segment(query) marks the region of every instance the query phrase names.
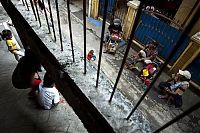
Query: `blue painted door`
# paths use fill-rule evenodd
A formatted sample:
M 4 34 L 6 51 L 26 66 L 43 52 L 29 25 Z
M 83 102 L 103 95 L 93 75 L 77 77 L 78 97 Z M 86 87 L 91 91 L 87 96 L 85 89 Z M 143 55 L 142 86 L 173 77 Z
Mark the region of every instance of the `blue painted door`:
M 145 45 L 151 40 L 154 40 L 158 42 L 159 44 L 158 48 L 159 56 L 165 59 L 168 57 L 173 48 L 177 42 L 182 33 L 182 31 L 177 29 L 171 25 L 166 22 L 164 22 L 158 18 L 147 13 L 143 12 L 141 16 L 141 21 L 135 33 L 135 38 L 140 42 Z M 177 59 L 183 51 L 187 46 L 189 41 L 189 37 L 186 37 L 184 41 L 179 48 L 178 50 L 177 48 L 177 52 L 171 60 L 170 64 L 173 64 Z M 149 39 L 150 38 L 152 39 Z
M 108 16 L 111 16 L 114 6 L 115 8 L 116 0 L 108 0 L 108 9 L 107 10 Z M 100 5 L 99 10 L 100 16 L 103 16 L 103 14 L 105 7 L 105 1 L 107 0 L 100 0 L 99 3 L 99 7 Z

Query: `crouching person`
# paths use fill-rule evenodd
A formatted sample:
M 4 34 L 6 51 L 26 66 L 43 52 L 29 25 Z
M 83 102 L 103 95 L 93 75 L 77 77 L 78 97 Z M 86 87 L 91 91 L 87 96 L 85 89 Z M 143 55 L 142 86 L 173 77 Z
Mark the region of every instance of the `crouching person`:
M 55 85 L 53 81 L 48 73 L 45 73 L 44 80 L 43 79 L 43 84 L 41 84 L 39 85 L 38 100 L 39 103 L 43 108 L 48 110 L 57 105 L 58 105 L 58 104 L 60 100 L 59 92 L 58 91 L 55 87 Z
M 181 107 L 182 105 L 182 96 L 185 91 L 189 88 L 189 82 L 191 78 L 191 73 L 189 71 L 185 70 L 184 71 L 180 70 L 178 70 L 180 71 L 176 74 L 172 76 L 172 78 L 165 82 L 162 82 L 159 84 L 159 88 L 163 91 L 164 95 L 160 95 L 157 97 L 162 98 L 167 98 L 169 103 L 169 100 L 172 100 L 175 105 L 175 107 Z

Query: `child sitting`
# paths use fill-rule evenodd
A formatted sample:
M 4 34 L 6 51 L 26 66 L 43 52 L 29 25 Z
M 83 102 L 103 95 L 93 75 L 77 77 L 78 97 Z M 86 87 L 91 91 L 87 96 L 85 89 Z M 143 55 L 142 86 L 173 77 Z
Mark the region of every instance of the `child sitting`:
M 151 82 L 151 81 L 155 76 L 158 69 L 158 64 L 156 63 L 152 63 L 148 64 L 144 69 L 142 69 L 139 75 L 139 77 L 144 83 L 146 85 L 145 88 L 149 86 Z
M 41 84 L 39 85 L 38 100 L 39 103 L 43 108 L 48 110 L 55 106 L 60 102 L 60 98 L 58 90 L 56 89 L 53 81 L 48 73 L 45 73 L 43 84 Z
M 94 53 L 94 50 L 90 50 L 87 56 L 87 60 L 90 61 L 91 60 L 95 61 L 96 59 L 96 57 Z

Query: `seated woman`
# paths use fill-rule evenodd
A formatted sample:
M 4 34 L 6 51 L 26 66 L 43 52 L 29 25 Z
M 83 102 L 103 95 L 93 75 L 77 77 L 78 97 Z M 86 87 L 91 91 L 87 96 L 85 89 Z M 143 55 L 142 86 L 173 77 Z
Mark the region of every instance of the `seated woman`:
M 127 67 L 132 69 L 135 68 L 136 68 L 136 63 L 140 62 L 144 62 L 146 64 L 152 63 L 154 61 L 158 54 L 158 52 L 156 48 L 157 48 L 158 44 L 158 43 L 154 41 L 151 43 L 146 45 L 144 49 L 139 51 L 136 55 L 133 55 L 133 61 L 132 61 L 128 63 L 126 63 Z
M 57 105 L 58 105 L 58 104 L 60 100 L 60 98 L 58 90 L 56 89 L 53 81 L 48 73 L 45 73 L 43 84 L 41 84 L 39 85 L 38 100 L 39 103 L 43 108 L 48 110 Z
M 108 28 L 109 32 L 107 32 L 104 36 L 104 42 L 103 40 L 105 48 L 104 51 L 104 53 L 109 53 L 109 51 L 111 48 L 110 44 L 109 46 L 109 41 L 113 40 L 115 42 L 112 44 L 118 45 L 115 43 L 121 40 L 121 38 L 122 28 L 120 19 L 114 19 L 112 24 L 111 25 L 110 24 Z M 115 49 L 117 47 L 116 45 Z
M 176 75 L 173 74 L 171 79 L 167 80 L 166 82 L 162 82 L 159 84 L 159 88 L 163 91 L 164 95 L 160 95 L 157 97 L 162 98 L 172 98 L 174 101 L 176 107 L 178 107 L 182 106 L 182 96 L 185 91 L 189 88 L 189 82 L 191 78 L 191 73 L 189 71 L 185 70 L 184 71 L 180 70 L 179 71 Z M 173 82 L 173 83 L 170 82 L 174 81 Z

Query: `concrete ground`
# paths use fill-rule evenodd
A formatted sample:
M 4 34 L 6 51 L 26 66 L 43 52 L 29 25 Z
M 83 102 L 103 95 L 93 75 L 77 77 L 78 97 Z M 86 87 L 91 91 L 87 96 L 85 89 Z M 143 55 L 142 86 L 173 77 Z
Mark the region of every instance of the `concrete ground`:
M 29 133 L 42 132 L 52 133 L 59 132 L 87 132 L 83 125 L 79 119 L 75 114 L 70 106 L 66 102 L 63 98 L 61 103 L 55 108 L 51 110 L 44 110 L 39 107 L 35 99 L 29 98 L 27 94 L 30 90 L 29 89 L 21 90 L 17 89 L 12 86 L 11 77 L 12 79 L 12 73 L 17 64 L 17 62 L 14 57 L 14 55 L 9 52 L 5 43 L 5 41 L 0 41 L 0 107 L 0 132 L 3 133 L 22 133 L 22 132 L 26 133 L 31 132 Z M 8 19 L 5 12 L 0 4 L 0 15 L 4 14 L 4 18 L 1 17 L 0 23 Z M 0 25 L 0 32 L 4 29 L 3 25 Z M 44 71 L 39 74 L 44 75 Z
M 88 132 L 83 126 L 81 122 L 75 114 L 71 108 L 65 101 L 65 100 L 61 103 L 55 108 L 51 110 L 44 110 L 39 107 L 35 99 L 30 99 L 27 94 L 30 90 L 29 89 L 25 90 L 19 90 L 13 87 L 11 81 L 12 73 L 17 63 L 14 58 L 14 57 L 7 49 L 5 44 L 1 43 L 0 48 L 0 55 L 1 59 L 0 64 L 0 76 L 1 74 L 0 83 L 0 106 L 1 104 L 0 113 L 1 111 L 0 118 L 0 132 L 4 133 L 11 132 L 17 132 L 15 133 L 22 132 Z
M 164 81 L 170 77 L 167 73 L 163 72 L 152 89 L 148 95 L 139 107 L 139 108 L 144 114 L 147 118 L 152 124 L 153 130 L 159 127 L 181 113 L 185 110 L 193 105 L 200 100 L 199 96 L 191 91 L 192 90 L 188 90 L 183 96 L 183 106 L 179 109 L 175 109 L 172 105 L 172 107 L 167 105 L 165 100 L 160 100 L 157 96 L 159 93 L 157 86 L 160 81 Z M 137 74 L 126 69 L 124 69 L 120 80 L 118 85 L 118 89 L 130 100 L 135 104 L 140 98 L 144 91 L 140 83 L 139 84 L 135 77 Z M 101 68 L 111 81 L 115 84 L 116 77 L 121 64 L 125 48 L 120 48 L 120 49 L 116 56 L 114 56 L 107 54 L 102 54 L 102 58 L 103 56 Z M 165 130 L 165 132 L 199 132 L 200 130 L 199 126 L 200 122 L 200 117 L 199 115 L 200 109 L 199 109 L 191 114 Z M 98 57 L 101 32 L 101 26 L 95 22 L 90 21 L 91 18 L 87 18 L 87 29 L 93 34 L 87 35 L 87 49 L 94 49 Z M 79 5 L 80 4 L 72 1 L 71 8 L 72 15 L 77 22 L 82 24 L 82 10 Z M 81 28 L 78 24 L 73 24 L 73 29 L 74 35 L 78 34 L 77 31 L 78 27 Z M 130 49 L 129 56 L 136 52 L 134 49 Z M 79 38 L 76 38 L 76 42 L 80 42 Z M 93 40 L 88 36 L 93 36 Z M 106 25 L 106 31 L 108 26 Z M 176 130 L 176 128 L 179 129 L 180 130 Z M 101 21 L 98 22 L 101 23 Z
M 0 120 L 1 118 L 0 127 L 0 132 L 71 132 L 69 131 L 77 127 L 79 128 L 74 132 L 87 132 L 84 128 L 81 123 L 77 126 L 75 120 L 80 122 L 76 116 L 66 102 L 61 104 L 56 108 L 50 111 L 44 110 L 39 109 L 33 100 L 28 99 L 27 94 L 29 90 L 18 90 L 12 87 L 11 80 L 12 71 L 15 67 L 17 63 L 14 59 L 13 55 L 9 53 L 4 43 L 1 43 L 0 48 L 0 58 L 1 56 L 0 65 L 0 73 L 1 77 L 0 82 L 0 89 L 1 93 L 0 97 L 1 111 Z M 166 104 L 166 101 L 159 100 L 157 97 L 157 93 L 156 89 L 152 89 L 149 94 L 142 103 L 139 108 L 145 116 L 152 124 L 153 129 L 156 129 L 182 112 L 190 105 L 190 106 L 194 104 L 196 100 L 199 100 L 199 97 L 194 94 L 190 91 L 187 91 L 184 97 L 184 104 L 182 110 L 177 110 L 172 107 L 168 107 Z M 118 88 L 127 98 L 135 104 L 138 100 L 144 91 L 141 87 L 139 83 L 135 79 L 135 74 L 125 69 L 119 83 Z M 198 113 L 200 110 L 198 110 L 191 115 L 186 117 L 177 123 L 168 128 L 163 132 L 199 132 L 200 122 Z M 117 58 L 107 54 L 103 54 L 101 69 L 109 78 L 111 82 L 115 82 L 122 58 L 121 54 L 119 52 Z M 72 26 L 74 38 L 77 46 L 81 49 L 83 45 L 82 34 L 80 30 L 82 27 L 79 17 L 75 12 L 79 12 L 79 16 L 81 13 L 81 8 L 77 8 L 77 7 L 74 3 L 71 10 L 73 16 L 73 20 Z M 95 49 L 96 54 L 98 54 L 99 44 L 99 38 L 101 27 L 97 27 L 89 22 L 87 24 L 88 31 L 87 32 L 87 50 Z M 166 78 L 166 76 L 161 76 L 161 80 Z M 64 3 L 62 8 L 66 7 L 65 3 Z M 189 100 L 187 96 L 193 97 Z M 94 62 L 95 64 L 98 62 Z

